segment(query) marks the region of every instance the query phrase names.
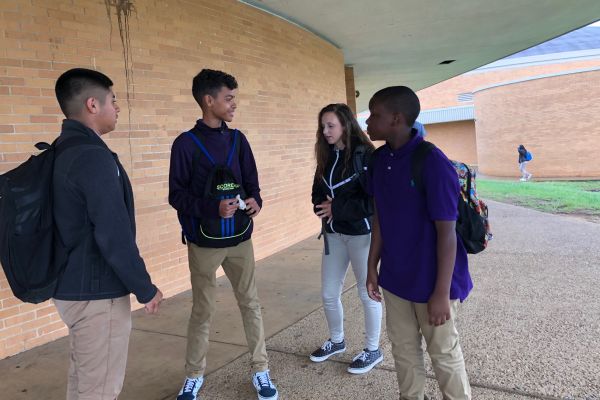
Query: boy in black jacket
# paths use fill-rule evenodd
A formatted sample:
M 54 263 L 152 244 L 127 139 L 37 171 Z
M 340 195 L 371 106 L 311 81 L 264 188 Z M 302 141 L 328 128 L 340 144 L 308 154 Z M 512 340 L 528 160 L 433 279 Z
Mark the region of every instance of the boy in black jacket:
M 135 223 L 133 197 L 130 181 L 116 154 L 110 151 L 101 136 L 114 130 L 119 110 L 112 89 L 113 82 L 101 72 L 79 68 L 66 71 L 56 82 L 56 96 L 65 117 L 57 144 L 59 150 L 64 142 L 78 143 L 65 149 L 55 160 L 53 184 L 53 202 L 55 223 L 64 245 L 69 250 L 66 268 L 58 283 L 54 301 L 59 314 L 69 329 L 71 349 L 67 399 L 116 399 L 123 385 L 131 326 L 130 293 L 134 294 L 148 313 L 156 313 L 163 295 L 152 283 L 135 242 Z

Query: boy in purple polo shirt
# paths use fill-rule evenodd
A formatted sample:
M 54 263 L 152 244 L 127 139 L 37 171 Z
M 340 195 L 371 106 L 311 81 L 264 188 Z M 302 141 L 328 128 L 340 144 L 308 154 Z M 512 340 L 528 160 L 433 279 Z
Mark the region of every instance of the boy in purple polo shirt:
M 421 341 L 424 336 L 438 382 L 445 400 L 471 399 L 471 392 L 455 322 L 458 302 L 466 299 L 472 287 L 466 251 L 455 229 L 460 188 L 455 170 L 444 154 L 437 147 L 427 155 L 422 172 L 423 191 L 416 187 L 411 170 L 411 157 L 417 145 L 424 140 L 412 127 L 420 111 L 419 99 L 411 89 L 403 86 L 383 88 L 373 96 L 369 104 L 370 116 L 367 120 L 367 131 L 372 140 L 385 140 L 386 144 L 373 153 L 369 186 L 375 202 L 375 211 L 368 265 L 367 289 L 370 297 L 378 302 L 382 300 L 379 285 L 383 290 L 386 306 L 387 332 L 392 344 L 401 400 L 424 400 L 425 373 Z M 376 267 L 381 260 L 379 274 Z

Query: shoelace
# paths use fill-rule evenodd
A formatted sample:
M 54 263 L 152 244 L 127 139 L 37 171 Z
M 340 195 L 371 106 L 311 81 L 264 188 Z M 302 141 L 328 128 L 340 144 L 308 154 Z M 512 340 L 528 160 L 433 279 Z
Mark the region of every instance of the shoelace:
M 321 348 L 322 350 L 326 351 L 330 351 L 333 345 L 333 344 L 330 340 L 326 340 L 328 341 L 325 341 Z
M 271 387 L 271 383 L 269 375 L 265 373 L 266 374 L 261 374 L 256 376 L 259 386 L 264 387 Z M 263 380 L 264 378 L 264 382 Z
M 362 351 L 362 352 L 355 357 L 354 357 L 353 361 L 360 360 L 363 362 L 366 362 L 368 355 L 366 351 Z
M 196 381 L 192 379 L 186 379 L 184 386 L 184 392 L 192 392 L 196 384 Z

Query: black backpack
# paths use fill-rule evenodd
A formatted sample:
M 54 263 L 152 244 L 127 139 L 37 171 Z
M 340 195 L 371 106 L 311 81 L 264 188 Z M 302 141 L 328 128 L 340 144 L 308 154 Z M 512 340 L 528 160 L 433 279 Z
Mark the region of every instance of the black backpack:
M 238 245 L 252 224 L 252 220 L 244 210 L 237 209 L 232 218 L 225 218 L 210 216 L 195 218 L 192 224 L 194 232 L 184 232 L 185 237 L 192 242 L 203 247 L 228 247 Z M 237 181 L 231 167 L 234 157 L 239 158 L 241 142 L 240 133 L 234 129 L 233 145 L 229 151 L 225 165 L 218 165 L 205 147 L 200 137 L 192 132 L 186 132 L 194 141 L 203 154 L 209 159 L 213 166 L 207 178 L 204 190 L 204 197 L 216 200 L 234 199 L 238 194 L 242 200 L 247 197 L 242 183 Z
M 59 237 L 54 224 L 52 200 L 52 180 L 55 159 L 66 149 L 80 143 L 79 139 L 69 139 L 57 146 L 56 141 L 51 144 L 41 142 L 34 146 L 43 153 L 32 156 L 26 161 L 14 169 L 0 175 L 0 261 L 9 284 L 14 295 L 23 302 L 38 303 L 48 300 L 54 295 L 58 281 L 67 262 L 68 254 Z
M 488 217 L 488 208 L 486 204 L 478 198 L 476 191 L 475 180 L 476 174 L 470 167 L 461 162 L 451 161 L 457 173 L 461 190 L 458 203 L 458 218 L 456 222 L 456 231 L 460 236 L 468 254 L 476 254 L 484 250 L 487 246 L 488 242 L 493 236 L 491 232 Z M 422 180 L 424 161 L 428 153 L 437 147 L 432 143 L 423 140 L 417 147 L 412 155 L 411 164 L 411 171 L 412 181 L 419 190 L 423 193 L 425 192 Z
M 360 184 L 365 191 L 367 188 L 367 165 L 368 161 L 365 160 L 366 154 L 366 146 L 362 144 L 356 147 L 353 154 L 353 167 L 358 179 Z

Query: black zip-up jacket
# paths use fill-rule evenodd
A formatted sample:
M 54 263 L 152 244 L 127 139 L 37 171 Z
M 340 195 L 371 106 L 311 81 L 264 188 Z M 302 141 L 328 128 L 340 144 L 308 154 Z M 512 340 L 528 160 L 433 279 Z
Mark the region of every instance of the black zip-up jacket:
M 62 241 L 69 253 L 66 268 L 59 281 L 54 298 L 62 300 L 80 301 L 115 298 L 134 293 L 140 303 L 148 303 L 155 295 L 158 289 L 152 283 L 135 242 L 135 219 L 132 187 L 125 171 L 117 157 L 94 131 L 77 121 L 67 119 L 63 121 L 62 131 L 57 143 L 58 149 L 66 139 L 76 141 L 77 145 L 64 150 L 55 160 L 53 180 L 53 203 L 55 223 Z
M 339 233 L 349 235 L 361 235 L 371 233 L 371 218 L 373 214 L 373 204 L 372 199 L 365 191 L 354 169 L 353 156 L 350 158 L 348 166 L 344 172 L 344 158 L 345 150 L 338 150 L 332 145 L 323 178 L 315 176 L 312 189 L 312 200 L 315 214 L 318 210 L 316 206 L 327 200 L 327 195 L 332 198 L 332 219 L 330 223 L 325 225 L 326 233 Z M 363 158 L 363 166 L 368 167 L 371 153 L 367 148 Z M 359 143 L 355 143 L 352 149 L 356 149 Z

